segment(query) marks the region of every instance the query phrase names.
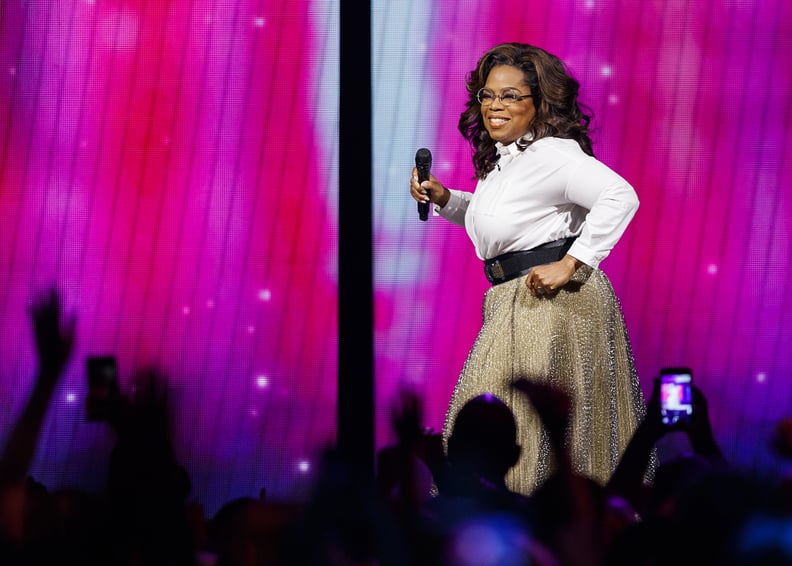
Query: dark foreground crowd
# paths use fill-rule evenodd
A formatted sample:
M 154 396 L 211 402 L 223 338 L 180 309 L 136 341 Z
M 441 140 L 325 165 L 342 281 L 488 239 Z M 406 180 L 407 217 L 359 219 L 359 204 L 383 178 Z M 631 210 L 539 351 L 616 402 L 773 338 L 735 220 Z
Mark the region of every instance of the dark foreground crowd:
M 647 413 L 606 486 L 575 473 L 564 443 L 571 402 L 564 392 L 528 379 L 514 384 L 541 418 L 554 456 L 554 468 L 546 481 L 529 497 L 509 491 L 505 478 L 520 456 L 513 413 L 497 398 L 487 394 L 469 401 L 458 415 L 445 451 L 440 437 L 423 427 L 420 398 L 406 392 L 394 408 L 393 421 L 399 442 L 379 451 L 373 473 L 355 465 L 354 460 L 328 448 L 315 486 L 304 504 L 284 504 L 251 497 L 229 501 L 209 518 L 189 502 L 191 478 L 178 461 L 168 431 L 168 394 L 155 372 L 139 375 L 132 395 L 117 393 L 108 400 L 112 409 L 103 417 L 114 430 L 116 441 L 110 457 L 106 489 L 100 494 L 45 486 L 28 474 L 48 405 L 73 348 L 74 321 L 63 315 L 58 294 L 52 291 L 36 301 L 30 311 L 40 360 L 32 391 L 0 454 L 0 565 L 206 566 L 213 565 L 414 565 L 507 566 L 792 565 L 792 482 L 781 473 L 759 475 L 727 463 L 711 430 L 705 395 L 694 387 L 694 414 L 689 424 L 672 429 L 661 423 L 657 386 L 648 400 Z M 656 443 L 670 432 L 687 435 L 690 452 L 656 464 Z M 792 459 L 792 420 L 779 423 L 770 442 L 781 459 Z

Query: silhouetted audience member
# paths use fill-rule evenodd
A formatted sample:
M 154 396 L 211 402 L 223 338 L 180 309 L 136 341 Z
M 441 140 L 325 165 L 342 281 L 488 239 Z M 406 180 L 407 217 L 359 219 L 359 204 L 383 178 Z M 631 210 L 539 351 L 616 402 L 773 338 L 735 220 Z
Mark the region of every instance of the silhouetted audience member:
M 218 566 L 225 564 L 235 564 L 239 566 L 258 564 L 256 545 L 251 535 L 251 524 L 255 521 L 254 517 L 261 504 L 257 499 L 250 497 L 241 497 L 225 503 L 209 521 L 207 525 L 207 542 L 204 550 L 213 556 L 212 563 Z
M 169 390 L 162 376 L 154 370 L 139 372 L 135 377 L 131 395 L 118 397 L 114 410 L 108 411 L 107 420 L 117 436 L 108 464 L 107 495 L 115 541 L 116 563 L 124 566 L 143 565 L 191 565 L 195 563 L 195 548 L 190 521 L 187 514 L 186 499 L 191 489 L 191 481 L 185 469 L 176 459 L 170 428 Z
M 278 552 L 278 564 L 289 565 L 310 565 L 323 564 L 340 566 L 379 565 L 385 566 L 410 564 L 410 550 L 401 525 L 382 495 L 374 480 L 366 470 L 362 470 L 350 457 L 335 449 L 329 449 L 323 454 L 318 476 L 306 505 L 284 532 Z
M 769 445 L 772 452 L 779 460 L 779 493 L 780 503 L 786 512 L 792 515 L 792 465 L 792 422 L 792 416 L 787 416 L 780 419 L 774 427 L 769 440 Z
M 281 540 L 289 527 L 301 510 L 301 505 L 284 502 L 267 502 L 262 496 L 258 498 L 248 497 L 239 497 L 226 502 L 210 519 L 207 526 L 207 542 L 203 550 L 204 559 L 200 564 L 210 564 L 214 566 L 269 566 L 278 562 Z
M 679 421 L 673 425 L 667 425 L 662 422 L 660 407 L 660 382 L 655 378 L 651 395 L 648 402 L 646 415 L 637 428 L 607 486 L 611 494 L 625 498 L 641 516 L 655 513 L 659 505 L 668 505 L 676 484 L 687 482 L 712 466 L 720 467 L 728 465 L 712 431 L 706 397 L 696 385 L 692 386 L 693 413 L 689 422 Z M 649 488 L 645 480 L 645 475 L 659 440 L 671 431 L 680 431 L 686 433 L 694 454 L 683 454 L 676 459 L 662 463 L 653 480 L 653 487 Z
M 569 425 L 573 409 L 571 397 L 565 390 L 536 378 L 522 378 L 514 381 L 514 387 L 525 395 L 539 416 L 552 451 L 551 460 L 554 464 L 554 471 L 534 492 L 531 497 L 535 515 L 534 526 L 534 535 L 551 553 L 558 564 L 566 566 L 593 566 L 599 564 L 609 541 L 613 535 L 608 529 L 622 518 L 621 510 L 610 508 L 603 486 L 593 479 L 576 471 L 573 467 L 568 445 Z
M 416 563 L 444 565 L 479 565 L 486 556 L 487 564 L 506 565 L 551 564 L 548 551 L 534 539 L 532 525 L 534 518 L 530 498 L 508 489 L 505 476 L 520 458 L 521 448 L 517 442 L 517 425 L 511 409 L 498 397 L 487 393 L 470 399 L 459 411 L 447 443 L 447 459 L 437 479 L 438 495 L 422 507 L 420 518 L 420 530 L 411 537 L 414 542 Z
M 62 488 L 49 493 L 46 498 L 40 499 L 38 504 L 30 506 L 25 557 L 25 564 L 34 566 L 41 565 L 105 566 L 111 564 L 113 532 L 109 523 L 107 509 L 104 499 L 99 495 L 72 488 Z
M 46 505 L 47 491 L 34 488 L 41 487 L 27 477 L 37 446 L 44 420 L 53 394 L 73 351 L 75 320 L 73 316 L 64 316 L 59 293 L 54 288 L 34 298 L 30 311 L 36 346 L 38 369 L 30 396 L 20 415 L 8 436 L 0 461 L 0 551 L 7 564 L 21 563 L 27 543 L 29 530 L 26 525 L 33 500 Z
M 470 495 L 480 492 L 488 496 L 494 493 L 513 495 L 506 485 L 505 476 L 519 459 L 521 448 L 517 443 L 517 428 L 513 414 L 506 404 L 492 394 L 483 394 L 468 401 L 460 411 L 448 440 L 447 455 L 447 476 L 441 489 L 444 494 Z
M 416 394 L 403 391 L 391 415 L 398 442 L 378 452 L 374 479 L 349 455 L 327 449 L 309 501 L 293 505 L 243 497 L 226 502 L 210 520 L 189 514 L 190 477 L 177 459 L 170 431 L 170 392 L 162 376 L 153 370 L 136 374 L 130 395 L 113 388 L 100 411 L 89 403 L 89 413 L 110 425 L 117 436 L 108 464 L 107 491 L 98 495 L 64 487 L 52 491 L 29 475 L 47 409 L 74 347 L 74 319 L 63 315 L 60 295 L 53 289 L 35 299 L 30 310 L 39 368 L 28 400 L 11 430 L 0 458 L 0 564 L 11 566 L 66 565 L 95 566 L 244 566 L 322 564 L 338 565 L 493 566 L 750 566 L 792 566 L 792 479 L 784 474 L 754 474 L 728 464 L 712 431 L 706 396 L 694 385 L 692 419 L 672 426 L 661 423 L 659 384 L 656 380 L 643 418 L 606 486 L 575 470 L 567 448 L 572 399 L 565 391 L 537 379 L 519 379 L 513 384 L 540 417 L 553 471 L 529 497 L 510 491 L 504 478 L 523 456 L 514 413 L 502 400 L 488 392 L 471 399 L 459 410 L 444 450 L 441 436 L 422 426 L 422 401 Z M 657 442 L 672 431 L 686 434 L 692 451 L 655 466 Z M 779 459 L 792 460 L 792 418 L 779 422 L 769 443 Z
M 423 426 L 423 408 L 421 400 L 413 391 L 404 390 L 399 393 L 398 398 L 391 411 L 393 429 L 397 438 L 397 444 L 378 449 L 376 467 L 376 481 L 382 497 L 397 514 L 412 514 L 422 505 L 430 500 L 437 489 L 436 478 L 442 478 L 444 474 L 445 462 L 441 435 Z
M 693 386 L 693 412 L 690 420 L 667 425 L 662 422 L 660 411 L 660 382 L 655 378 L 645 417 L 638 427 L 608 485 L 609 494 L 629 500 L 641 520 L 623 531 L 610 547 L 606 562 L 610 566 L 664 564 L 692 565 L 725 564 L 734 549 L 731 544 L 742 523 L 754 509 L 764 506 L 768 500 L 753 477 L 729 465 L 716 441 L 711 425 L 706 397 L 698 387 Z M 644 473 L 657 442 L 671 432 L 682 432 L 688 437 L 692 452 L 682 454 L 659 464 L 652 485 L 644 483 Z

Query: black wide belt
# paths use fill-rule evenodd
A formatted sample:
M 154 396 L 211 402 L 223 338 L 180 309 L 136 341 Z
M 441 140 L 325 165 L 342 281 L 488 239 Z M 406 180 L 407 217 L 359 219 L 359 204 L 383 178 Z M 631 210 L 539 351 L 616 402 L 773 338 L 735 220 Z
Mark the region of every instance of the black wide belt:
M 528 273 L 535 266 L 550 263 L 561 260 L 577 237 L 570 237 L 546 243 L 526 251 L 510 252 L 484 261 L 484 270 L 488 281 L 494 285 L 505 282 Z

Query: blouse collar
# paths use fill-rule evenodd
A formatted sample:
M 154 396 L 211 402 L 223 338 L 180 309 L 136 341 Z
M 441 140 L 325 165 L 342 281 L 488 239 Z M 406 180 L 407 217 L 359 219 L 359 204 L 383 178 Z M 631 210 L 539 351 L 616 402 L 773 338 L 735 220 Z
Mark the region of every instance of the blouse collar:
M 509 155 L 512 157 L 518 156 L 521 152 L 515 141 L 507 145 L 504 145 L 500 142 L 496 142 L 496 148 L 499 155 L 503 157 Z
M 495 146 L 498 153 L 501 157 L 509 155 L 513 158 L 516 157 L 522 153 L 524 148 L 524 146 L 522 150 L 518 145 L 517 141 L 529 142 L 532 138 L 531 134 L 527 134 L 527 135 L 507 145 L 505 145 L 500 142 L 496 142 Z

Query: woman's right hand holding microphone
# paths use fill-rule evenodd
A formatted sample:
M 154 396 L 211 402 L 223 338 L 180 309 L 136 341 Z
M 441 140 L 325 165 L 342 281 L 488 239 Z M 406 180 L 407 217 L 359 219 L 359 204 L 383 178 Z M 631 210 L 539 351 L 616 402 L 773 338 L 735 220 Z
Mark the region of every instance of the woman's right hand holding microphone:
M 418 169 L 413 167 L 410 188 L 410 193 L 413 199 L 419 202 L 428 202 L 435 203 L 442 208 L 446 205 L 450 197 L 450 192 L 434 176 L 430 174 L 429 179 L 421 184 L 418 181 Z

